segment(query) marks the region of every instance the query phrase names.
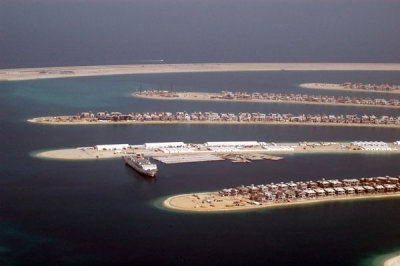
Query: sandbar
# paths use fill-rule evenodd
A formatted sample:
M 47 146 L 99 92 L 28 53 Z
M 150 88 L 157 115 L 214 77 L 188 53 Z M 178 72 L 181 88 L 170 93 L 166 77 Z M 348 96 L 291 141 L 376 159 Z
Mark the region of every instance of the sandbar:
M 368 200 L 373 199 L 396 198 L 400 197 L 400 193 L 383 194 L 373 195 L 357 195 L 335 196 L 313 199 L 306 199 L 282 202 L 264 203 L 258 205 L 254 205 L 245 200 L 241 201 L 240 197 L 223 197 L 218 195 L 218 192 L 206 192 L 200 193 L 184 194 L 172 196 L 163 201 L 162 206 L 169 209 L 190 212 L 221 212 L 238 211 L 260 209 L 282 207 L 289 207 L 320 203 L 339 201 Z M 209 203 L 203 202 L 206 198 L 211 201 Z M 238 206 L 233 203 L 239 201 L 240 201 L 240 205 Z M 397 256 L 394 262 L 398 261 Z M 395 264 L 387 264 L 390 265 L 397 265 Z
M 256 71 L 400 71 L 400 63 L 194 63 L 188 64 L 142 64 L 120 65 L 75 66 L 55 67 L 28 68 L 0 69 L 0 81 L 12 81 L 57 78 L 72 77 L 95 76 L 134 74 L 149 74 L 172 73 L 212 72 L 233 72 Z

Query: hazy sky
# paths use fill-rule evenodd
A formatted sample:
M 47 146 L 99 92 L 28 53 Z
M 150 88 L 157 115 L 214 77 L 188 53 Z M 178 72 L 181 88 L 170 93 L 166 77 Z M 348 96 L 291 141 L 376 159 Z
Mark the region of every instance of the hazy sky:
M 189 62 L 368 62 L 400 62 L 400 1 L 365 0 L 342 1 L 330 0 L 267 0 L 221 0 L 207 1 L 159 0 L 137 1 L 74 0 L 8 1 L 0 0 L 0 68 L 14 67 L 73 65 L 114 64 L 136 63 L 140 60 L 163 59 L 168 63 Z

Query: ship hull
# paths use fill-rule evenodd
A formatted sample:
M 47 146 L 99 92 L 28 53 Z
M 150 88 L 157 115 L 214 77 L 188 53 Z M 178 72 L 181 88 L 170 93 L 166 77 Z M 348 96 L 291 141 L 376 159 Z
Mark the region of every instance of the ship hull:
M 146 176 L 150 177 L 154 177 L 156 175 L 156 171 L 150 170 L 152 171 L 147 171 L 139 167 L 132 162 L 128 160 L 125 160 L 125 163 L 139 173 Z

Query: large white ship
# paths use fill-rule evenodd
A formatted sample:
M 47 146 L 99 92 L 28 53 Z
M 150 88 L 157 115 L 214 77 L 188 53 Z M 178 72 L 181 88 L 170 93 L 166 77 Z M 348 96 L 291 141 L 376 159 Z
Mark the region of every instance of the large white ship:
M 147 159 L 140 155 L 125 155 L 124 157 L 125 163 L 141 174 L 146 175 L 152 177 L 154 177 L 157 172 L 157 165 L 152 163 Z

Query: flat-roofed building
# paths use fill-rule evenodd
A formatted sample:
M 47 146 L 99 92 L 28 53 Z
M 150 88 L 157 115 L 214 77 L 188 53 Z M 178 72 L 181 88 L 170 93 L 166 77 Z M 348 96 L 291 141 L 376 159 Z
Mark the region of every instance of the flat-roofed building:
M 94 148 L 98 150 L 98 151 L 103 150 L 120 150 L 127 149 L 131 146 L 128 144 L 110 144 L 106 145 L 96 145 Z
M 208 147 L 255 147 L 260 146 L 259 142 L 255 141 L 224 141 L 220 142 L 206 142 L 204 145 Z
M 183 142 L 160 142 L 156 143 L 145 143 L 144 145 L 146 149 L 150 149 L 167 148 L 171 148 L 186 147 L 187 145 Z

